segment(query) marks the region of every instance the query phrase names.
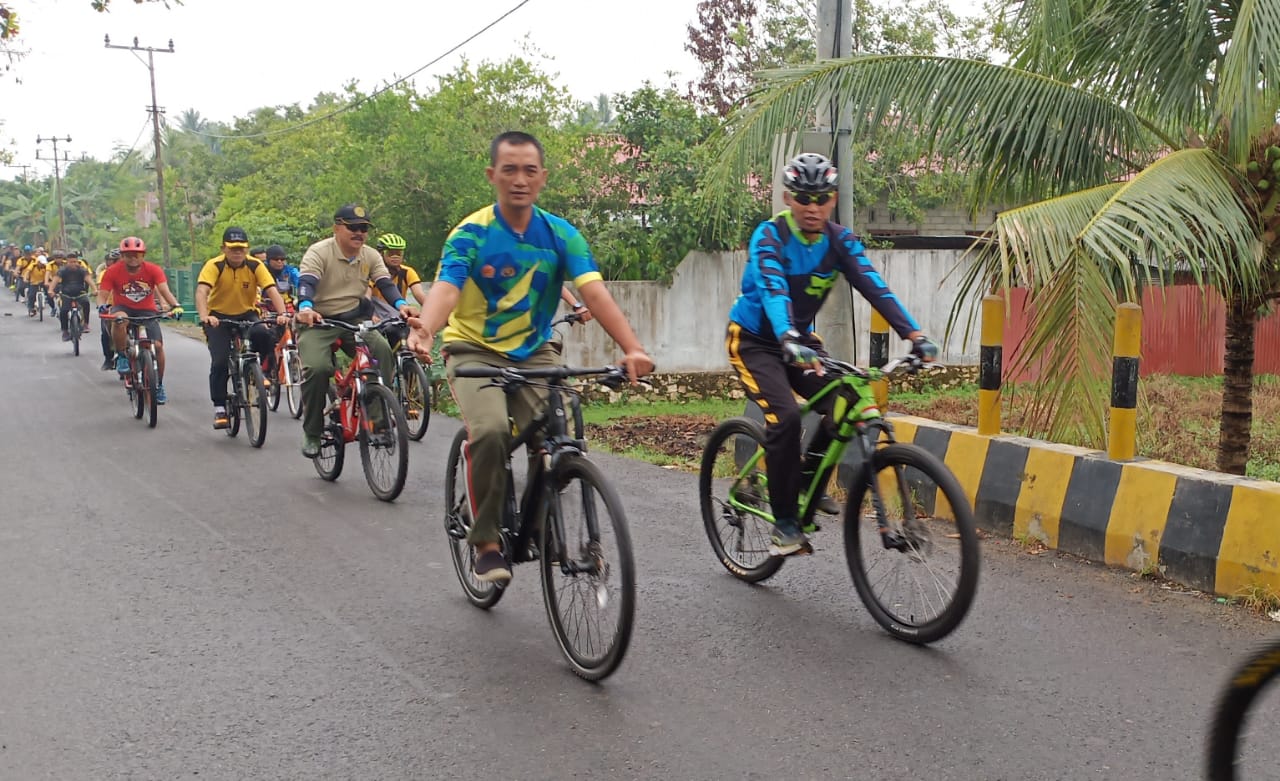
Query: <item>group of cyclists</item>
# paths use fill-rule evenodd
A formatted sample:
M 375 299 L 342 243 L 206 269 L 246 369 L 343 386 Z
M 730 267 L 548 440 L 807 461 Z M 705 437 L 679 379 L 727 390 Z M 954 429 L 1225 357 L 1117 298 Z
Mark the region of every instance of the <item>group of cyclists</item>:
M 82 322 L 87 321 L 88 311 L 87 295 L 92 289 L 95 278 L 93 271 L 78 250 L 55 249 L 47 253 L 44 247 L 24 246 L 20 252 L 11 242 L 0 255 L 0 276 L 7 287 L 15 293 L 15 299 L 26 301 L 29 318 L 43 314 L 38 309 L 40 294 L 44 293 L 44 305 L 48 307 L 50 315 L 59 317 L 63 342 L 71 338 L 68 328 L 68 307 L 74 304 L 82 306 Z
M 451 391 L 468 431 L 466 456 L 474 521 L 468 541 L 475 548 L 475 577 L 488 583 L 510 580 L 511 568 L 499 546 L 499 519 L 506 499 L 505 466 L 514 424 L 532 419 L 542 399 L 538 393 L 507 395 L 487 381 L 455 376 L 459 366 L 532 367 L 559 364 L 561 352 L 551 327 L 562 301 L 585 319 L 596 319 L 624 354 L 620 362 L 634 383 L 652 371 L 655 365 L 607 288 L 584 237 L 572 224 L 535 204 L 547 178 L 543 147 L 535 137 L 516 131 L 492 139 L 486 175 L 496 199 L 462 220 L 447 237 L 434 283 L 426 290 L 416 270 L 404 263 L 405 240 L 385 231 L 369 246 L 373 222 L 364 206 L 346 203 L 334 212 L 332 235 L 309 246 L 294 269 L 280 245 L 253 252 L 244 229 L 229 226 L 223 233 L 220 254 L 205 263 L 197 279 L 195 305 L 210 353 L 209 386 L 214 428 L 227 427 L 227 359 L 232 340 L 227 321 L 255 321 L 247 334 L 269 377 L 281 326 L 292 319 L 302 364 L 303 456 L 319 456 L 333 349 L 343 331 L 316 327 L 331 319 L 354 325 L 375 318 L 403 321 L 385 337 L 373 330 L 364 338 L 388 385 L 394 365 L 392 342 L 403 340 L 422 361 L 430 363 L 433 344 L 440 339 Z M 803 153 L 784 167 L 785 211 L 760 224 L 752 237 L 740 294 L 728 315 L 726 349 L 747 393 L 764 411 L 770 500 L 777 523 L 772 535 L 774 556 L 808 552 L 808 543 L 796 520 L 796 497 L 803 460 L 797 394 L 808 397 L 821 382 L 823 345 L 813 328 L 815 317 L 840 274 L 867 299 L 922 358 L 932 361 L 939 352 L 866 258 L 862 244 L 849 229 L 832 221 L 838 175 L 830 159 Z M 160 268 L 145 261 L 145 244 L 129 236 L 108 257 L 95 278 L 66 272 L 67 261 L 50 271 L 30 249 L 4 264 L 6 276 L 70 293 L 95 287 L 102 316 L 114 318 L 107 367 L 127 371 L 124 323 L 129 316 L 182 312 Z M 157 347 L 161 384 L 156 401 L 163 402 L 163 332 L 153 319 L 146 328 Z

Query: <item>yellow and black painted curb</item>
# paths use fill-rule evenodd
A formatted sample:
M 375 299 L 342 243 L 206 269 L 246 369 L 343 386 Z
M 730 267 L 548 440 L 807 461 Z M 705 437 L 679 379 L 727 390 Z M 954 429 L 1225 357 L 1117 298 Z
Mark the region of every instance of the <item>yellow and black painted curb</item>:
M 1103 452 L 1018 437 L 978 435 L 975 429 L 897 414 L 891 418 L 899 441 L 915 443 L 942 459 L 955 474 L 972 502 L 980 528 L 1017 539 L 1036 539 L 1049 548 L 1141 572 L 1157 571 L 1166 578 L 1204 591 L 1229 596 L 1256 594 L 1280 595 L 1280 483 L 1248 479 L 1151 460 L 1114 461 Z

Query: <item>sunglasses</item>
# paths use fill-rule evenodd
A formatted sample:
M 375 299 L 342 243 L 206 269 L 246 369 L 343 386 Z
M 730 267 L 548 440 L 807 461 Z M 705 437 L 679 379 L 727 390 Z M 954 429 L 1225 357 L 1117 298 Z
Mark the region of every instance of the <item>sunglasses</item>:
M 361 224 L 351 224 L 343 223 L 344 227 L 354 233 L 368 233 L 371 227 L 371 225 L 367 223 Z
M 805 205 L 816 204 L 820 206 L 825 205 L 834 197 L 833 193 L 825 193 L 815 194 L 791 192 L 790 195 L 795 202 L 800 205 Z

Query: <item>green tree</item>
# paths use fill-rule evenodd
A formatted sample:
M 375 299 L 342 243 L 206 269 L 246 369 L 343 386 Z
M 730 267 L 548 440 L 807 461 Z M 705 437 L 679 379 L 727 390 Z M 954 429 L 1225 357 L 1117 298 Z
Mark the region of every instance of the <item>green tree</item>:
M 1139 300 L 1140 286 L 1183 270 L 1227 299 L 1226 365 L 1218 466 L 1223 472 L 1245 473 L 1252 411 L 1253 338 L 1258 314 L 1280 290 L 1280 228 L 1275 180 L 1280 176 L 1280 0 L 1247 0 L 1243 3 L 1032 0 L 1009 6 L 1010 25 L 1026 32 L 1008 66 L 954 58 L 908 55 L 868 55 L 771 74 L 726 136 L 718 176 L 726 182 L 769 148 L 777 134 L 804 128 L 815 105 L 834 98 L 853 108 L 855 136 L 888 125 L 924 137 L 935 155 L 965 167 L 974 207 L 1000 202 L 1029 204 L 1000 213 L 994 229 L 995 245 L 977 257 L 952 320 L 985 290 L 1025 284 L 1035 304 L 1022 362 L 1054 367 L 1044 375 L 1039 422 L 1053 435 L 1082 429 L 1094 444 L 1102 443 L 1108 386 L 1100 380 L 1110 352 L 1110 327 L 1116 302 Z

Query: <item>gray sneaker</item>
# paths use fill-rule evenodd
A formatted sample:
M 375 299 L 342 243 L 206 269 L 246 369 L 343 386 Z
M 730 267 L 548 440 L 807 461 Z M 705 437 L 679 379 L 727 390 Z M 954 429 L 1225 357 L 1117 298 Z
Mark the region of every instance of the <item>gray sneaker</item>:
M 791 555 L 812 553 L 812 548 L 807 538 L 795 520 L 783 520 L 776 523 L 770 538 L 769 552 L 771 556 L 782 557 Z
M 842 508 L 836 500 L 828 494 L 824 493 L 819 497 L 816 507 L 817 511 L 827 515 L 839 515 Z
M 490 550 L 476 557 L 474 565 L 474 572 L 477 579 L 482 582 L 506 582 L 511 580 L 512 573 L 504 555 L 498 550 Z

